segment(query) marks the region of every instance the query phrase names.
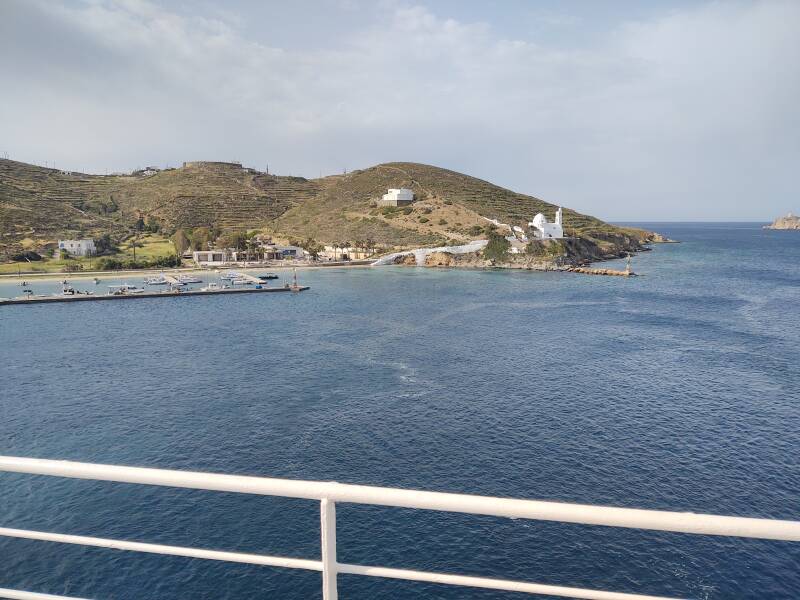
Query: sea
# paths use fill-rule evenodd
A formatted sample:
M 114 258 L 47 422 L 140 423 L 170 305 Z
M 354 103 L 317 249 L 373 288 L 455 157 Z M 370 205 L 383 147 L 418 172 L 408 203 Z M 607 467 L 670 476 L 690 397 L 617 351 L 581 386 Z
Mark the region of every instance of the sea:
M 640 223 L 681 243 L 657 245 L 633 258 L 636 279 L 522 271 L 387 267 L 299 270 L 306 292 L 0 307 L 0 455 L 242 474 L 638 508 L 800 520 L 800 232 L 763 230 L 757 223 Z M 682 598 L 710 600 L 800 598 L 800 544 L 465 515 L 431 511 L 338 504 L 338 561 Z M 315 559 L 320 556 L 318 503 L 311 501 L 0 473 L 0 527 Z M 0 587 L 96 599 L 320 599 L 320 573 L 68 545 L 0 537 Z M 522 598 L 517 594 L 340 574 L 338 595 L 344 600 L 425 598 L 486 600 Z M 113 282 L 72 281 L 77 289 L 101 289 Z M 20 295 L 19 283 L 0 283 L 0 296 Z M 32 283 L 35 293 L 56 292 L 59 283 Z M 141 276 L 118 280 L 141 285 Z

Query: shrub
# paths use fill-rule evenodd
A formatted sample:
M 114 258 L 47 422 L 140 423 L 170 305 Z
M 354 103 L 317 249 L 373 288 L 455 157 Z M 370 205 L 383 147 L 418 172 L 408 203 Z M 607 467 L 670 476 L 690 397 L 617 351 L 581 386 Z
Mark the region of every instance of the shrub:
M 177 254 L 162 256 L 155 257 L 151 259 L 138 260 L 135 262 L 131 259 L 122 261 L 114 258 L 102 258 L 96 262 L 96 269 L 101 270 L 142 269 L 162 267 L 173 267 L 180 266 L 181 260 Z
M 482 226 L 478 225 L 473 225 L 473 226 L 469 228 L 468 233 L 471 236 L 478 236 L 484 233 L 484 229 Z
M 122 263 L 120 260 L 112 258 L 100 258 L 96 263 L 96 268 L 99 270 L 117 270 L 122 268 Z
M 405 207 L 402 211 L 404 215 L 409 215 L 413 212 L 413 208 L 409 207 Z
M 23 262 L 28 261 L 33 262 L 42 260 L 42 256 L 37 253 L 33 251 L 28 250 L 12 255 L 11 256 L 11 260 L 15 262 Z
M 566 249 L 562 243 L 558 240 L 532 240 L 526 247 L 526 254 L 533 256 L 554 258 L 565 254 Z
M 452 201 L 448 200 L 444 200 L 443 204 L 448 205 L 448 206 L 453 204 Z
M 439 225 L 442 226 L 447 224 L 447 222 L 444 218 L 440 218 L 438 222 Z
M 110 234 L 106 233 L 100 237 L 94 239 L 94 242 L 96 249 L 98 255 L 111 254 L 119 251 L 115 245 L 111 239 Z
M 505 237 L 496 232 L 493 231 L 489 233 L 489 240 L 487 245 L 483 251 L 483 256 L 488 259 L 497 262 L 501 262 L 507 260 L 507 254 L 511 244 Z
M 420 223 L 425 223 L 429 222 L 430 219 L 429 219 L 425 217 L 420 217 L 419 220 Z

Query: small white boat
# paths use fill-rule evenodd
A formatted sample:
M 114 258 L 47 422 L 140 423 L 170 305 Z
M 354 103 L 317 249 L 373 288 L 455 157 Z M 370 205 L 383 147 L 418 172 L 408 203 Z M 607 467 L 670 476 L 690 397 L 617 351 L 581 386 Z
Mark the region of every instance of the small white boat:
M 250 279 L 246 279 L 242 277 L 237 277 L 232 279 L 231 278 L 230 283 L 233 285 L 251 285 L 256 282 Z
M 179 274 L 176 278 L 179 283 L 185 284 L 202 283 L 203 281 L 197 277 L 189 275 L 183 274 Z
M 237 272 L 235 271 L 226 271 L 220 275 L 220 279 L 225 280 L 233 280 L 238 279 L 242 276 Z
M 132 285 L 126 284 L 121 284 L 119 285 L 109 286 L 109 295 L 118 295 L 139 294 L 144 292 L 144 289 Z
M 217 283 L 212 282 L 207 285 L 199 289 L 203 292 L 218 291 L 225 289 L 229 289 L 229 286 L 225 285 L 221 285 Z
M 148 277 L 144 279 L 145 284 L 150 285 L 165 285 L 169 283 L 163 274 L 159 274 L 161 275 Z

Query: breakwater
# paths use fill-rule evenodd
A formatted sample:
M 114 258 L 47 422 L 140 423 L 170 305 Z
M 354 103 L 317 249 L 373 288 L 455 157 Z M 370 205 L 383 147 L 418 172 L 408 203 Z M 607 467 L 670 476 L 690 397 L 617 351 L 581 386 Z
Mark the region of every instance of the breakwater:
M 153 298 L 170 298 L 198 296 L 234 294 L 270 293 L 281 292 L 301 292 L 311 288 L 307 286 L 294 286 L 287 285 L 284 287 L 260 288 L 222 289 L 213 290 L 169 291 L 134 293 L 94 295 L 90 294 L 78 294 L 22 297 L 0 300 L 0 306 L 9 305 L 25 305 L 47 303 L 80 302 L 107 300 L 119 300 Z
M 571 272 L 592 275 L 614 276 L 629 277 L 634 277 L 638 275 L 631 270 L 618 270 L 603 268 L 575 267 L 569 267 L 564 270 Z

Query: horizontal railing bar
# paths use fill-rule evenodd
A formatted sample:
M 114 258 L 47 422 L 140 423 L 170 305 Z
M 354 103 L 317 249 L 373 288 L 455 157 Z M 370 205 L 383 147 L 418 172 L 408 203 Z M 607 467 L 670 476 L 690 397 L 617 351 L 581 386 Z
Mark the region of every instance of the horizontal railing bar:
M 335 570 L 339 573 L 409 580 L 538 594 L 590 600 L 670 600 L 668 598 L 567 587 L 479 577 L 445 574 L 399 569 L 338 563 Z M 0 528 L 0 536 L 140 552 L 268 566 L 322 571 L 322 562 L 318 561 L 200 549 L 45 532 L 5 528 Z M 60 598 L 56 596 L 38 595 L 24 595 L 32 593 L 9 590 L 17 596 L 4 596 L 12 598 Z M 4 597 L 0 590 L 0 598 Z
M 489 589 L 502 590 L 586 600 L 676 600 L 672 598 L 585 589 L 489 578 L 438 573 L 340 563 L 337 568 L 338 573 L 444 584 Z
M 800 541 L 800 522 L 795 521 L 723 516 L 685 512 L 675 512 L 564 503 L 376 487 L 326 482 L 294 480 L 120 466 L 0 456 L 0 471 L 6 471 L 108 481 L 318 500 L 327 498 L 333 501 L 528 519 L 699 534 L 795 541 Z
M 322 571 L 322 561 L 222 551 L 156 544 L 100 538 L 6 528 L 0 528 L 1 536 L 80 545 L 165 555 L 179 556 L 202 559 L 241 563 L 256 565 Z
M 30 592 L 16 590 L 10 589 L 0 588 L 0 598 L 15 600 L 88 600 L 79 598 Z

